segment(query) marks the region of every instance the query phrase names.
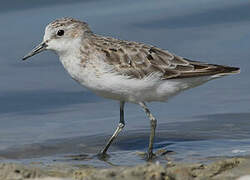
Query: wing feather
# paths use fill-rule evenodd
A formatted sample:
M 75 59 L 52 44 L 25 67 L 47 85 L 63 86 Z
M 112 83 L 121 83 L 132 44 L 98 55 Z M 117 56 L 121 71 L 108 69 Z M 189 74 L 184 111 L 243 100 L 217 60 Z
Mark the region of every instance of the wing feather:
M 204 63 L 183 58 L 179 56 L 173 54 L 165 50 L 160 49 L 156 47 L 146 45 L 141 43 L 124 41 L 119 40 L 111 38 L 101 38 L 101 41 L 97 38 L 94 42 L 101 51 L 105 56 L 104 61 L 109 64 L 113 66 L 116 73 L 132 78 L 142 79 L 155 73 L 158 74 L 160 79 L 164 80 L 171 79 L 184 78 L 188 78 L 200 76 L 206 76 L 218 74 L 222 73 L 229 73 L 233 71 L 237 71 L 239 69 L 237 68 L 232 69 L 231 67 Z M 103 45 L 97 44 L 101 42 Z

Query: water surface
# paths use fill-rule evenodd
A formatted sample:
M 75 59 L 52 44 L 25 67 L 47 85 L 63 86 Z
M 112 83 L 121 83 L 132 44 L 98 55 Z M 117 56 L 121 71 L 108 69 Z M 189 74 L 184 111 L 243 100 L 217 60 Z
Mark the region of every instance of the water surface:
M 139 41 L 157 46 L 184 57 L 214 63 L 241 67 L 241 74 L 230 76 L 215 80 L 196 88 L 187 91 L 174 98 L 167 103 L 151 103 L 149 107 L 158 120 L 157 135 L 155 149 L 163 148 L 176 152 L 168 157 L 176 160 L 187 161 L 191 160 L 204 161 L 207 157 L 244 155 L 249 154 L 250 144 L 248 127 L 250 122 L 250 70 L 250 53 L 249 49 L 250 35 L 250 3 L 243 0 L 235 1 L 231 0 L 189 1 L 141 1 L 119 1 L 115 0 L 105 1 L 76 1 L 69 3 L 65 1 L 39 1 L 35 5 L 30 1 L 22 1 L 4 2 L 0 9 L 0 19 L 1 23 L 0 34 L 0 123 L 0 157 L 5 161 L 20 161 L 24 162 L 37 161 L 51 162 L 55 160 L 64 161 L 66 155 L 83 153 L 91 156 L 97 153 L 119 122 L 119 108 L 117 102 L 101 98 L 83 88 L 71 79 L 60 64 L 56 55 L 50 52 L 45 52 L 34 57 L 23 63 L 20 58 L 42 40 L 44 28 L 49 22 L 57 18 L 68 16 L 77 18 L 89 23 L 94 32 L 104 35 L 111 36 L 121 39 Z M 148 142 L 149 128 L 149 123 L 143 112 L 136 104 L 125 104 L 126 127 L 112 147 L 110 162 L 119 165 L 131 165 L 145 162 L 134 152 L 146 150 Z M 107 166 L 105 163 L 94 158 L 87 161 L 82 161 L 77 163 Z

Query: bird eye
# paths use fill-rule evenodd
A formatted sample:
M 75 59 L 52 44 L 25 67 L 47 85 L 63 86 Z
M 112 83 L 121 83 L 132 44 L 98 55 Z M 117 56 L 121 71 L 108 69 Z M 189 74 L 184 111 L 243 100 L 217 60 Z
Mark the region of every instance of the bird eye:
M 64 30 L 58 30 L 57 35 L 60 36 L 64 35 Z

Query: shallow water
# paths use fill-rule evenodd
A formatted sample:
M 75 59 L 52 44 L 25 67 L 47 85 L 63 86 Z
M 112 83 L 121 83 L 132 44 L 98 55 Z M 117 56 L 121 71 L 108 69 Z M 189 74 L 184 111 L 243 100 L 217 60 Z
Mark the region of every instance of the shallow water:
M 127 40 L 133 40 L 155 45 L 185 57 L 196 60 L 203 60 L 207 62 L 241 67 L 241 74 L 226 77 L 209 82 L 204 85 L 187 91 L 174 98 L 167 103 L 150 103 L 150 108 L 159 121 L 155 149 L 166 149 L 174 151 L 168 158 L 183 161 L 205 161 L 208 157 L 225 156 L 238 156 L 250 154 L 249 126 L 250 122 L 250 83 L 249 79 L 250 57 L 249 45 L 250 39 L 250 3 L 243 0 L 236 1 L 230 0 L 192 1 L 160 1 L 156 3 L 152 1 L 99 1 L 76 1 L 72 3 L 52 1 L 45 1 L 40 5 L 32 5 L 31 1 L 15 2 L 11 5 L 6 2 L 0 7 L 0 70 L 0 156 L 3 161 L 18 161 L 27 162 L 36 161 L 47 162 L 62 161 L 106 167 L 107 163 L 99 161 L 96 157 L 92 158 L 104 144 L 105 140 L 109 137 L 118 123 L 119 115 L 118 103 L 98 97 L 71 80 L 60 64 L 57 56 L 50 52 L 40 54 L 25 62 L 21 62 L 21 57 L 42 40 L 44 28 L 48 22 L 62 16 L 72 16 L 88 22 L 92 28 L 94 32 Z M 109 162 L 118 165 L 132 165 L 145 161 L 136 154 L 137 151 L 145 151 L 148 143 L 149 123 L 143 112 L 137 105 L 125 104 L 126 127 L 112 147 Z M 90 160 L 82 161 L 70 161 L 65 156 L 79 153 L 86 154 Z M 164 156 L 161 161 L 166 161 Z

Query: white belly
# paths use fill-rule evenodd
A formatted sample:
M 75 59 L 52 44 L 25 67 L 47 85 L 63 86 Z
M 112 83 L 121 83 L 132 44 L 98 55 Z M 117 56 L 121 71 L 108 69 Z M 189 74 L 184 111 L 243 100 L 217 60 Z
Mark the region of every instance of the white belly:
M 155 78 L 141 79 L 130 79 L 126 77 L 120 75 L 112 74 L 107 74 L 94 76 L 90 71 L 88 74 L 89 76 L 85 75 L 85 78 L 78 79 L 77 81 L 84 86 L 91 90 L 95 93 L 103 97 L 121 101 L 125 101 L 129 102 L 136 103 L 144 101 L 148 102 L 153 101 L 164 101 L 184 90 L 197 86 L 206 82 L 210 79 L 210 77 L 188 78 L 184 79 L 164 80 L 160 80 Z
M 211 79 L 210 77 L 188 78 L 182 79 L 164 80 L 160 80 L 157 76 L 153 76 L 143 79 L 132 79 L 125 76 L 119 75 L 114 73 L 103 71 L 100 64 L 92 63 L 87 64 L 85 67 L 81 67 L 74 59 L 69 64 L 69 60 L 62 62 L 65 68 L 74 80 L 78 82 L 95 93 L 103 97 L 121 101 L 125 101 L 129 102 L 136 103 L 143 101 L 165 101 L 171 97 L 186 89 L 199 85 Z

